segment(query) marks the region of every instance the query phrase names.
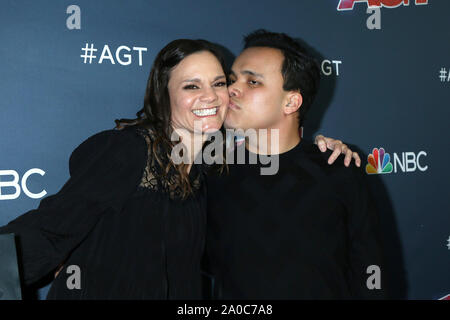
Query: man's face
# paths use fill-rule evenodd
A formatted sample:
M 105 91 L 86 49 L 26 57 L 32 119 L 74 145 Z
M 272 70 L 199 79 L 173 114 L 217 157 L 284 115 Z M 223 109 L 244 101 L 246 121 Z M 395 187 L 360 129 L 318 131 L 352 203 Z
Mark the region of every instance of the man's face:
M 283 90 L 283 78 L 281 72 L 282 65 L 284 58 L 281 50 L 265 47 L 253 47 L 245 50 L 238 56 L 233 64 L 230 77 L 231 83 L 228 89 L 230 100 L 227 116 L 225 120 L 225 127 L 230 128 L 246 130 L 250 128 L 256 129 L 271 128 L 278 128 L 283 118 L 283 105 L 286 98 L 287 92 Z

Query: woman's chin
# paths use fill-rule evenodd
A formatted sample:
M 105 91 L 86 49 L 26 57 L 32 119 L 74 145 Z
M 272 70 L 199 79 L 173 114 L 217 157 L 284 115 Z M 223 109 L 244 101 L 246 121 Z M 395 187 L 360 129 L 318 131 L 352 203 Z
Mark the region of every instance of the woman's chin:
M 217 119 L 208 119 L 207 121 L 203 121 L 202 126 L 202 132 L 205 133 L 212 133 L 217 131 L 221 129 L 223 123 L 224 122 L 220 120 L 216 118 Z
M 206 127 L 202 128 L 202 133 L 210 134 L 213 133 L 218 132 L 220 129 L 221 128 L 216 126 L 212 126 L 210 127 Z
M 193 131 L 197 134 L 206 133 L 212 133 L 216 132 L 220 130 L 223 124 L 223 117 L 217 116 L 213 116 L 215 117 L 205 117 L 201 119 L 194 119 L 194 121 L 192 127 Z
M 222 126 L 214 125 L 202 125 L 201 130 L 199 127 L 195 127 L 193 131 L 196 134 L 211 134 L 219 131 L 221 127 Z

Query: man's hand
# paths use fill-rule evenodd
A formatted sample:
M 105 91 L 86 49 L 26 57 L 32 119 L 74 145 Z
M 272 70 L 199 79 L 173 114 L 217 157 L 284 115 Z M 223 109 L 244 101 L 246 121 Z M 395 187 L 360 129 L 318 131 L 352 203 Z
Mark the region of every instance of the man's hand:
M 360 168 L 361 162 L 360 158 L 358 153 L 354 152 L 345 144 L 341 140 L 337 140 L 332 138 L 325 137 L 319 134 L 315 138 L 314 142 L 323 153 L 328 149 L 333 150 L 333 152 L 328 160 L 328 164 L 332 164 L 338 157 L 341 153 L 345 155 L 344 164 L 347 168 L 350 164 L 353 157 L 356 165 Z

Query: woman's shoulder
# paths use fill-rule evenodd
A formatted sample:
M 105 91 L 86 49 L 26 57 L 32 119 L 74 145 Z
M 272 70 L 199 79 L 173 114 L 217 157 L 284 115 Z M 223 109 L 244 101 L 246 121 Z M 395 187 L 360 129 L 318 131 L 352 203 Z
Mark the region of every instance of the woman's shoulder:
M 94 134 L 83 141 L 80 145 L 75 148 L 74 152 L 79 153 L 94 151 L 99 151 L 109 149 L 135 151 L 139 149 L 139 147 L 144 147 L 144 141 L 141 133 L 139 133 L 139 129 L 134 127 L 128 127 L 120 130 L 114 129 L 105 130 Z
M 71 171 L 81 166 L 87 165 L 96 159 L 100 159 L 107 162 L 117 162 L 126 163 L 138 160 L 142 162 L 142 158 L 146 156 L 147 149 L 145 140 L 137 128 L 133 127 L 129 127 L 120 130 L 114 129 L 110 129 L 101 131 L 90 136 L 76 147 L 70 156 L 69 165 Z

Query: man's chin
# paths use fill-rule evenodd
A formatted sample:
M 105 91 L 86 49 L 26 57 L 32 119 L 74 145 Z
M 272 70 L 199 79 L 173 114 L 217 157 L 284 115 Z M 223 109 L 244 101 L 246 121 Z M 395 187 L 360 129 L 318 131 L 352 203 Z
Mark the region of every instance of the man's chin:
M 236 130 L 237 128 L 237 126 L 230 121 L 225 120 L 223 125 L 225 129 L 232 129 Z
M 244 132 L 248 129 L 242 128 L 239 126 L 234 125 L 230 125 L 224 124 L 224 128 L 227 129 L 235 131 L 242 131 Z

